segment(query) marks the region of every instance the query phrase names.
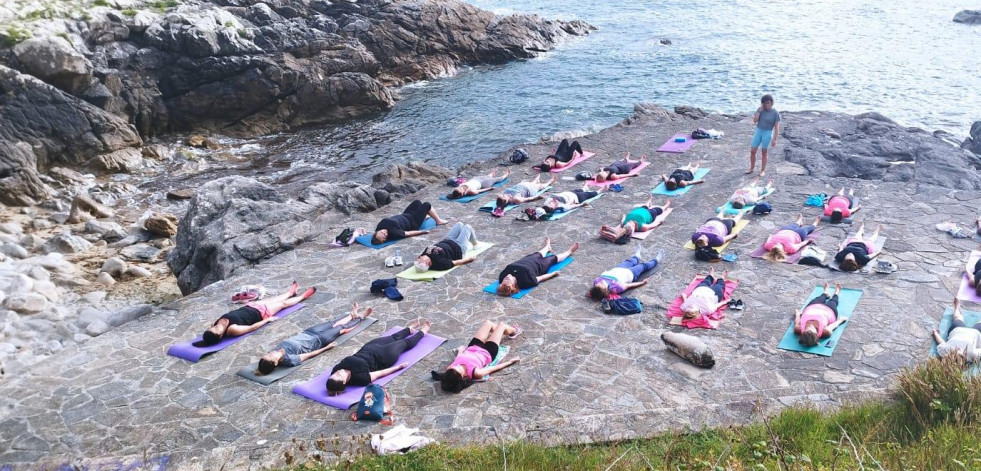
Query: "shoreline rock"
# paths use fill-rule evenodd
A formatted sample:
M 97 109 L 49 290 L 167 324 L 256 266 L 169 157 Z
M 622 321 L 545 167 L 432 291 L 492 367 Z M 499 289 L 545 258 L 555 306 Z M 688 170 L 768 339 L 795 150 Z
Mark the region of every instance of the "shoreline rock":
M 954 17 L 952 21 L 958 23 L 973 25 L 981 24 L 981 10 L 964 10 L 957 13 Z

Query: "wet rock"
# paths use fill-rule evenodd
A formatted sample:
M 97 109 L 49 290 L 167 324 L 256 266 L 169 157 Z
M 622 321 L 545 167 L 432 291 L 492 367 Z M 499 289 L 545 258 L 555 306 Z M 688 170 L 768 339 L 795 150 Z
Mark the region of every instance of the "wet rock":
M 0 224 L 0 233 L 8 234 L 13 235 L 20 235 L 23 231 L 22 227 L 18 224 L 10 222 Z
M 177 189 L 168 191 L 166 195 L 167 199 L 174 200 L 186 200 L 192 198 L 194 194 L 194 190 L 188 189 Z
M 691 363 L 702 368 L 712 368 L 715 364 L 715 359 L 710 349 L 703 341 L 696 337 L 686 334 L 671 332 L 662 333 L 661 338 L 669 350 Z
M 152 234 L 161 237 L 173 237 L 177 232 L 178 218 L 172 214 L 166 213 L 153 213 L 144 223 L 144 228 Z
M 146 244 L 136 244 L 123 248 L 118 254 L 127 260 L 142 262 L 155 262 L 161 253 L 161 250 Z
M 970 132 L 970 137 L 966 138 L 961 147 L 970 151 L 977 155 L 981 155 L 981 121 L 977 121 L 973 123 Z
M 48 305 L 48 300 L 42 295 L 35 293 L 25 293 L 21 294 L 10 294 L 3 302 L 3 307 L 21 314 L 34 314 L 43 311 Z
M 100 272 L 96 278 L 96 284 L 103 287 L 107 288 L 111 288 L 116 282 L 114 278 L 109 274 L 104 272 Z
M 0 253 L 10 257 L 20 259 L 27 258 L 29 255 L 28 251 L 19 245 L 7 242 L 0 245 Z
M 42 248 L 45 254 L 54 252 L 66 254 L 71 254 L 83 252 L 91 248 L 92 244 L 83 238 L 69 233 L 62 233 L 54 236 L 45 243 Z
M 135 320 L 152 312 L 152 306 L 148 304 L 142 304 L 140 305 L 132 306 L 118 311 L 111 314 L 106 322 L 112 327 L 116 327 Z
M 395 164 L 374 175 L 372 179 L 374 187 L 384 190 L 396 198 L 414 193 L 427 186 L 434 183 L 443 183 L 450 177 L 455 175 L 455 172 L 445 168 L 421 162 L 412 161 L 405 164 Z
M 192 135 L 187 141 L 187 145 L 192 147 L 199 148 L 217 149 L 221 147 L 221 146 L 208 138 L 202 135 Z
M 389 192 L 377 189 L 370 186 L 354 182 L 344 182 L 336 183 L 322 182 L 308 188 L 298 199 L 315 207 L 320 211 L 334 210 L 349 215 L 355 212 L 370 212 L 391 202 L 391 196 Z
M 99 218 L 106 218 L 112 216 L 112 211 L 102 205 L 96 201 L 90 196 L 85 194 L 79 194 L 73 198 L 69 216 L 67 221 L 73 223 L 78 223 L 86 221 L 89 217 L 93 216 Z
M 100 272 L 107 273 L 116 278 L 120 277 L 124 273 L 125 273 L 128 267 L 125 261 L 116 257 L 111 257 L 106 260 L 101 267 Z
M 109 173 L 132 172 L 139 169 L 143 166 L 143 160 L 141 152 L 135 148 L 126 148 L 110 153 L 101 155 L 96 158 L 91 160 L 89 164 L 90 168 L 100 173 Z
M 968 24 L 972 25 L 981 24 L 981 10 L 964 10 L 959 12 L 954 16 L 953 21 L 959 23 Z
M 137 266 L 131 266 L 124 272 L 128 277 L 137 278 L 143 278 L 152 276 L 151 272 L 145 268 Z

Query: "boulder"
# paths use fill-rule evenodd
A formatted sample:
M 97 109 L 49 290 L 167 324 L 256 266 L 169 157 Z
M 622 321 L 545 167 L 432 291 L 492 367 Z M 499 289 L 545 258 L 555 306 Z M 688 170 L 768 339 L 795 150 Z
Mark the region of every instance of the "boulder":
M 24 234 L 19 240 L 19 244 L 23 247 L 28 250 L 34 250 L 40 248 L 44 243 L 43 239 L 39 236 L 35 234 Z
M 35 293 L 25 293 L 21 294 L 10 294 L 3 302 L 4 308 L 14 311 L 20 314 L 33 314 L 43 311 L 48 305 L 48 300 L 42 295 Z
M 697 366 L 704 368 L 712 368 L 715 364 L 713 353 L 705 343 L 697 337 L 686 334 L 667 331 L 662 334 L 661 338 L 668 350 L 676 354 L 687 361 Z
M 92 291 L 81 296 L 81 300 L 89 304 L 94 305 L 100 304 L 105 298 L 107 294 L 105 291 Z
M 0 233 L 12 235 L 19 235 L 23 233 L 23 228 L 18 224 L 11 222 L 7 222 L 9 223 L 4 223 L 0 224 Z
M 106 323 L 113 327 L 117 327 L 124 324 L 135 320 L 152 312 L 152 306 L 148 304 L 141 304 L 122 309 L 111 314 Z
M 53 302 L 59 301 L 62 292 L 50 281 L 36 281 L 33 288 L 35 292 L 44 296 L 48 301 Z
M 393 198 L 397 198 L 414 193 L 427 186 L 434 183 L 443 183 L 450 177 L 454 176 L 455 172 L 445 168 L 416 161 L 412 161 L 405 164 L 394 164 L 373 176 L 373 186 L 389 193 Z
M 964 10 L 959 12 L 954 16 L 953 21 L 959 23 L 968 24 L 972 25 L 981 24 L 981 10 Z
M 676 106 L 674 110 L 676 114 L 687 117 L 693 119 L 701 119 L 706 117 L 710 114 L 700 108 L 689 106 Z
M 374 188 L 370 186 L 354 182 L 343 182 L 337 183 L 321 182 L 307 188 L 299 198 L 299 200 L 317 208 L 321 212 L 333 210 L 349 215 L 355 212 L 371 212 L 391 202 L 391 195 L 387 191 Z
M 970 151 L 977 155 L 981 155 L 981 121 L 977 121 L 973 123 L 970 132 L 969 137 L 965 139 L 961 147 Z
M 194 194 L 194 190 L 190 189 L 178 189 L 174 190 L 169 190 L 166 194 L 167 199 L 174 200 L 186 200 L 191 198 Z
M 141 262 L 155 262 L 160 255 L 161 250 L 152 246 L 145 244 L 135 244 L 128 247 L 123 248 L 119 253 L 120 256 L 127 260 Z
M 22 259 L 27 258 L 29 255 L 28 251 L 19 245 L 7 242 L 0 245 L 0 253 L 13 258 Z
M 32 291 L 34 287 L 34 280 L 26 275 L 22 274 L 15 274 L 7 280 L 7 285 L 4 291 L 8 294 L 17 294 L 28 293 Z
M 286 201 L 274 188 L 251 179 L 235 176 L 212 181 L 199 188 L 189 204 L 186 214 L 180 221 L 175 245 L 168 258 L 169 266 L 178 279 L 178 286 L 185 295 L 232 274 L 237 268 L 254 264 L 273 255 L 290 250 L 314 235 L 309 215 L 313 208 L 306 204 Z
M 95 337 L 103 334 L 112 328 L 105 322 L 101 320 L 96 320 L 86 325 L 85 329 L 85 333 L 92 337 Z
M 96 284 L 102 287 L 107 288 L 111 288 L 116 282 L 114 278 L 109 274 L 104 272 L 100 272 L 96 278 Z
M 130 266 L 125 273 L 128 277 L 135 278 L 143 278 L 152 276 L 152 272 L 151 272 L 145 268 L 138 266 Z
M 144 228 L 152 234 L 161 237 L 173 237 L 177 232 L 178 218 L 172 214 L 166 213 L 153 213 L 144 223 Z
M 83 238 L 69 233 L 62 233 L 54 236 L 45 243 L 42 247 L 44 254 L 55 252 L 65 254 L 71 254 L 83 252 L 91 248 L 92 244 Z
M 90 81 L 94 66 L 66 40 L 59 36 L 47 36 L 33 37 L 17 44 L 12 50 L 21 70 L 57 87 L 69 93 L 77 93 L 83 86 L 87 86 Z
M 85 230 L 90 233 L 99 235 L 101 239 L 111 243 L 125 238 L 127 234 L 123 227 L 114 222 L 91 220 L 85 223 Z
M 128 268 L 127 264 L 122 259 L 115 257 L 111 257 L 106 260 L 100 270 L 103 273 L 107 273 L 115 278 L 119 278 L 125 273 Z

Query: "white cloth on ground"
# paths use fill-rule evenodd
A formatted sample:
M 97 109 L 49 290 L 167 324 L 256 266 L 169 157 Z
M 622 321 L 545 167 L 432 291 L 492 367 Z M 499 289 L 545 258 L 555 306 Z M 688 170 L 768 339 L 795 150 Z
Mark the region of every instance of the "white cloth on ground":
M 421 435 L 415 435 L 419 432 L 419 428 L 407 428 L 404 424 L 399 424 L 383 434 L 372 434 L 370 444 L 373 450 L 380 455 L 385 455 L 393 453 L 403 454 L 407 452 L 421 448 L 431 443 L 435 443 L 435 440 Z

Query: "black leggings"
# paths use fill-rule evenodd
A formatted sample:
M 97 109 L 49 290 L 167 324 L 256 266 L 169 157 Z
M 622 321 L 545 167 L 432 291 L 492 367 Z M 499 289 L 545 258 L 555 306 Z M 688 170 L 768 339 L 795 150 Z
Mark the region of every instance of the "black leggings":
M 576 194 L 579 203 L 582 203 L 592 198 L 596 197 L 599 193 L 594 191 L 574 190 L 573 189 L 573 193 Z
M 703 281 L 699 283 L 699 287 L 703 286 L 711 288 L 715 293 L 719 301 L 724 300 L 725 286 L 725 280 L 721 278 L 717 279 L 714 278 L 709 274 Z
M 388 368 L 395 365 L 399 357 L 402 353 L 415 347 L 424 336 L 425 334 L 420 331 L 410 335 L 411 330 L 407 327 L 392 335 L 374 339 L 366 343 L 361 349 L 362 352 L 372 352 L 378 363 L 376 366 L 381 369 Z
M 838 312 L 837 308 L 839 300 L 837 294 L 833 295 L 829 298 L 826 294 L 822 293 L 822 294 L 812 300 L 808 304 L 808 306 L 814 304 L 823 304 L 830 308 L 834 313 L 837 318 Z
M 554 155 L 556 161 L 565 163 L 572 160 L 574 151 L 583 154 L 582 148 L 578 142 L 574 140 L 570 146 L 568 139 L 563 139 L 557 149 Z
M 732 231 L 736 223 L 733 219 L 713 217 L 707 220 L 706 223 L 713 221 L 717 221 L 722 223 L 726 227 L 727 231 L 727 235 L 732 233 Z
M 412 223 L 412 227 L 416 230 L 420 228 L 423 222 L 431 209 L 431 204 L 427 202 L 422 202 L 419 200 L 414 200 L 409 205 L 402 213 L 409 218 Z
M 495 342 L 489 341 L 485 342 L 481 340 L 473 337 L 467 346 L 476 346 L 481 348 L 487 351 L 492 359 L 496 358 L 499 351 L 499 345 Z

